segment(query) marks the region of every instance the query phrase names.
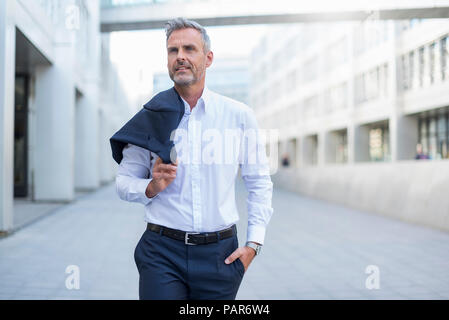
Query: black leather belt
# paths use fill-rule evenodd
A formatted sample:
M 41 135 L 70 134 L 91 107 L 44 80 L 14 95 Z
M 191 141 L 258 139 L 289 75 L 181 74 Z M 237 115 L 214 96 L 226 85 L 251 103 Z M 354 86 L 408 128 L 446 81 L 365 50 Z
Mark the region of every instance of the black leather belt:
M 236 234 L 236 227 L 234 224 L 232 227 L 219 231 L 215 232 L 203 233 L 187 232 L 179 230 L 173 229 L 151 223 L 147 223 L 147 230 L 157 233 L 161 233 L 163 235 L 176 240 L 183 241 L 187 245 L 195 245 L 208 244 L 218 242 L 218 240 L 229 238 Z

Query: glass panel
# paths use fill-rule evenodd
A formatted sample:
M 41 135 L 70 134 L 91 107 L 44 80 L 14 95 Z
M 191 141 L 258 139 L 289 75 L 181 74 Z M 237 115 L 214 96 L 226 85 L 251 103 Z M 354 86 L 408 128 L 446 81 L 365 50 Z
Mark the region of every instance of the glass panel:
M 408 87 L 409 89 L 413 88 L 414 84 L 414 80 L 413 82 L 414 76 L 414 60 L 415 56 L 414 55 L 414 51 L 411 51 L 409 54 L 409 62 L 408 60 L 409 66 L 409 72 L 408 77 L 409 75 Z
M 15 102 L 14 137 L 14 196 L 19 197 L 23 197 L 27 196 L 27 115 L 28 117 L 27 108 L 27 81 L 25 77 L 21 76 L 17 76 L 15 82 Z
M 444 114 L 440 114 L 438 118 L 438 129 L 439 135 L 445 136 L 446 134 L 446 116 Z
M 383 155 L 382 160 L 385 161 L 389 161 L 390 159 L 390 152 L 389 135 L 389 131 L 388 127 L 384 127 L 382 130 L 383 138 L 383 147 L 382 145 Z
M 371 129 L 369 134 L 370 140 L 369 138 L 370 152 L 370 157 L 372 161 L 381 161 L 383 157 L 382 146 L 382 131 L 379 127 L 375 129 Z
M 437 137 L 436 132 L 437 134 L 436 127 L 436 120 L 435 118 L 431 118 L 429 121 L 429 154 L 432 159 L 436 159 L 437 157 Z
M 429 75 L 430 83 L 434 83 L 435 77 L 434 78 L 435 60 L 435 43 L 432 43 L 429 47 Z
M 440 45 L 440 57 L 441 61 L 440 65 L 441 71 L 441 78 L 443 81 L 446 80 L 449 75 L 448 74 L 447 66 L 448 64 L 448 58 L 447 37 L 446 37 L 442 39 Z
M 336 162 L 339 163 L 343 163 L 347 162 L 347 131 L 345 131 L 337 133 L 336 140 Z
M 424 57 L 424 47 L 421 47 L 419 50 L 419 85 L 422 87 L 424 84 L 424 62 L 425 64 Z

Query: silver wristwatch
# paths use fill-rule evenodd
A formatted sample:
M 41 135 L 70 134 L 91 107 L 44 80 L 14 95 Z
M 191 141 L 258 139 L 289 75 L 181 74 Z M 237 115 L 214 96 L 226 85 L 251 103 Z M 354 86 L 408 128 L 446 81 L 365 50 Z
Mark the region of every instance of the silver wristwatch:
M 258 255 L 259 255 L 261 251 L 262 247 L 262 245 L 259 245 L 255 243 L 251 242 L 247 242 L 246 245 L 246 246 L 251 248 L 255 250 L 257 256 Z

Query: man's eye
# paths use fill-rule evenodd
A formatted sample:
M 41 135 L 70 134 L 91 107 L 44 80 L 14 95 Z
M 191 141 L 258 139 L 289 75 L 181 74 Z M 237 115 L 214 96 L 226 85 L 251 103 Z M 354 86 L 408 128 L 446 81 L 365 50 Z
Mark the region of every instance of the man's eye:
M 175 48 L 171 48 L 173 49 L 169 49 L 169 53 L 173 53 L 177 52 L 177 49 Z

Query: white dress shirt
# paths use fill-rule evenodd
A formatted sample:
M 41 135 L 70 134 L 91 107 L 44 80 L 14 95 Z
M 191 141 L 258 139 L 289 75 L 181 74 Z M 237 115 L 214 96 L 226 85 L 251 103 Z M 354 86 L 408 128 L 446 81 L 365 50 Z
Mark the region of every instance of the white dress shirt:
M 273 213 L 271 202 L 273 185 L 270 178 L 268 161 L 265 157 L 265 145 L 259 141 L 259 129 L 252 109 L 244 104 L 210 91 L 205 87 L 201 97 L 191 112 L 188 102 L 183 99 L 185 106 L 185 113 L 173 137 L 178 157 L 178 165 L 176 177 L 168 187 L 152 198 L 148 198 L 145 193 L 147 186 L 152 179 L 151 174 L 157 155 L 143 148 L 128 144 L 123 150 L 123 158 L 119 166 L 116 181 L 117 193 L 122 200 L 142 203 L 145 207 L 145 221 L 184 231 L 195 232 L 215 232 L 229 227 L 239 220 L 235 199 L 235 183 L 239 168 L 246 187 L 249 193 L 247 200 L 248 219 L 247 240 L 263 244 L 267 225 Z M 243 133 L 247 128 L 257 133 L 257 143 L 244 145 L 243 141 L 247 141 Z M 233 132 L 237 147 L 223 142 L 224 132 Z M 261 156 L 255 160 L 250 157 L 258 151 Z

